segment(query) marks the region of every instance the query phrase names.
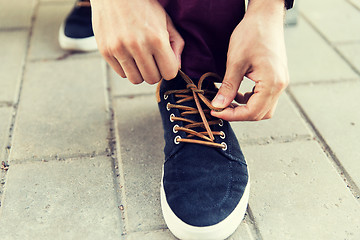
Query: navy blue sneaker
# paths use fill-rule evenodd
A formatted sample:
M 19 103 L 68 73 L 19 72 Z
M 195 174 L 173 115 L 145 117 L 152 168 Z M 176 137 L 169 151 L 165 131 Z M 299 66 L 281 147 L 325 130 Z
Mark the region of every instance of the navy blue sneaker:
M 59 43 L 61 47 L 66 50 L 78 51 L 82 51 L 86 52 L 93 51 L 97 50 L 97 46 L 92 27 L 91 11 L 90 0 L 78 0 L 74 7 L 61 26 L 59 32 Z
M 161 205 L 164 218 L 168 227 L 175 236 L 180 239 L 199 239 L 214 240 L 225 239 L 233 233 L 241 222 L 244 216 L 248 202 L 250 187 L 247 165 L 235 135 L 228 122 L 211 116 L 210 109 L 219 110 L 213 107 L 210 100 L 216 95 L 217 89 L 213 81 L 207 81 L 218 78 L 213 74 L 204 74 L 196 84 L 180 70 L 178 75 L 175 79 L 168 81 L 163 80 L 158 86 L 157 93 L 157 98 L 164 129 L 165 145 L 164 151 L 165 155 L 165 160 L 161 185 Z

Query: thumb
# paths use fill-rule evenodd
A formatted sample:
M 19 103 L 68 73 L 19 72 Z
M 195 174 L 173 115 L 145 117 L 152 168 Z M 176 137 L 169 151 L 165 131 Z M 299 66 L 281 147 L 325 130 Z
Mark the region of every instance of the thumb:
M 226 71 L 224 78 L 217 94 L 213 100 L 212 105 L 219 108 L 224 108 L 230 105 L 230 103 L 234 100 L 237 95 L 240 85 L 246 72 L 245 68 L 239 69 L 234 66 L 232 67 L 229 66 Z
M 183 39 L 173 24 L 173 23 L 169 16 L 167 14 L 167 30 L 169 34 L 169 38 L 171 47 L 177 59 L 179 64 L 179 68 L 181 68 L 181 56 L 185 43 Z

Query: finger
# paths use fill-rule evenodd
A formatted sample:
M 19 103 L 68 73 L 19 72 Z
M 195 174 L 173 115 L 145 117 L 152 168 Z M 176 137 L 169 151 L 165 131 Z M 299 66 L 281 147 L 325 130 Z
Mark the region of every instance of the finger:
M 217 94 L 213 100 L 212 105 L 219 108 L 224 108 L 228 106 L 234 99 L 237 96 L 238 90 L 245 74 L 247 70 L 246 68 L 242 66 L 243 67 L 239 68 L 234 65 L 230 66 L 228 66 L 224 78 Z
M 123 78 L 126 78 L 126 75 L 120 64 L 118 62 L 116 58 L 112 57 L 105 57 L 106 62 L 110 65 L 113 70 Z
M 232 121 L 255 121 L 262 120 L 264 116 L 268 113 L 272 105 L 273 101 L 263 94 L 258 92 L 253 94 L 245 106 L 239 106 L 235 108 L 227 108 L 220 112 L 211 111 L 211 114 L 216 117 L 221 118 L 225 120 Z
M 139 84 L 143 82 L 144 80 L 141 75 L 139 70 L 133 58 L 126 58 L 128 59 L 121 60 L 117 59 L 129 81 L 133 83 L 134 84 Z
M 278 103 L 278 101 L 276 101 L 274 105 L 271 107 L 270 111 L 268 111 L 263 118 L 264 119 L 269 119 L 273 117 Z
M 185 43 L 183 39 L 179 33 L 174 26 L 169 16 L 167 14 L 167 28 L 169 35 L 170 44 L 173 51 L 179 64 L 179 68 L 181 68 L 181 55 L 184 48 Z
M 160 81 L 161 80 L 161 76 L 158 67 L 157 67 L 153 56 L 149 53 L 147 54 L 142 54 L 138 56 L 135 56 L 135 61 L 137 66 L 144 81 L 150 84 L 154 84 Z

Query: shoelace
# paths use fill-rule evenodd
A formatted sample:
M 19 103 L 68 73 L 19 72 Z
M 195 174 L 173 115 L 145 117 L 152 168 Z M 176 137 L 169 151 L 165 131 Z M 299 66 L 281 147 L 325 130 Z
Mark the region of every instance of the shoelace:
M 182 138 L 178 136 L 174 139 L 175 143 L 183 142 L 199 144 L 220 148 L 226 151 L 227 147 L 226 142 L 220 143 L 214 142 L 214 135 L 220 136 L 223 140 L 226 134 L 222 131 L 212 131 L 210 126 L 219 124 L 221 127 L 223 124 L 223 120 L 210 116 L 210 110 L 218 111 L 222 111 L 224 108 L 218 108 L 213 106 L 207 96 L 214 97 L 217 93 L 206 89 L 202 90 L 202 85 L 204 80 L 210 77 L 215 79 L 220 82 L 221 78 L 217 74 L 209 72 L 201 76 L 197 87 L 194 83 L 186 74 L 179 70 L 180 76 L 184 79 L 187 84 L 186 89 L 178 90 L 171 90 L 164 92 L 166 100 L 169 94 L 174 94 L 177 99 L 176 104 L 168 103 L 166 107 L 169 111 L 172 108 L 176 108 L 182 110 L 181 117 L 177 117 L 173 113 L 170 117 L 170 121 L 182 121 L 187 124 L 182 127 L 175 125 L 173 129 L 175 134 L 179 131 L 183 131 L 187 133 L 187 138 Z M 196 122 L 185 117 L 192 114 L 200 114 L 202 122 Z M 196 108 L 182 105 L 181 104 L 188 101 L 195 101 L 196 105 Z M 198 132 L 193 129 L 199 127 L 204 129 L 207 131 Z M 201 105 L 200 100 L 209 108 L 204 110 Z M 193 139 L 195 136 L 201 139 Z
M 79 7 L 90 7 L 91 5 L 90 0 L 84 0 L 82 1 L 77 1 L 76 6 Z

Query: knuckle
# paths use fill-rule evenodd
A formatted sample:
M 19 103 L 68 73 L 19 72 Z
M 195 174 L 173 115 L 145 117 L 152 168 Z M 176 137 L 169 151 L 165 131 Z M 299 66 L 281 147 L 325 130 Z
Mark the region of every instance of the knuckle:
M 156 48 L 161 47 L 163 45 L 163 41 L 160 36 L 156 35 L 150 35 L 152 36 L 148 36 L 147 39 L 147 40 L 150 44 L 151 45 Z
M 221 85 L 222 90 L 228 91 L 232 91 L 234 89 L 234 85 L 229 81 L 224 79 Z

